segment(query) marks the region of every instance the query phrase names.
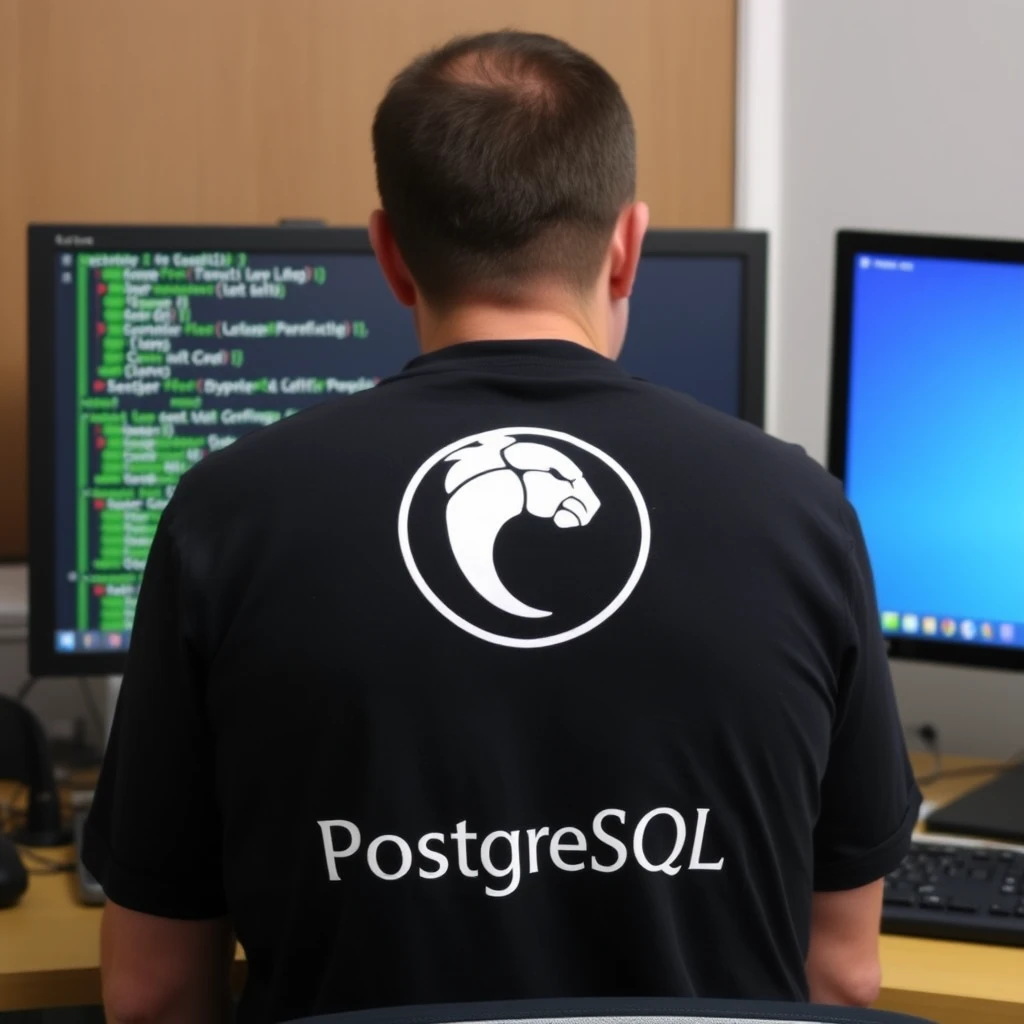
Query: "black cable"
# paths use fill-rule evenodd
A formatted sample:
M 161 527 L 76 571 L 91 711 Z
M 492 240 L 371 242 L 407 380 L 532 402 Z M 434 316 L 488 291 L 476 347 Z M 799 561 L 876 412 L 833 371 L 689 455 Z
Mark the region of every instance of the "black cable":
M 918 786 L 926 786 L 948 778 L 967 777 L 975 775 L 1000 775 L 1017 767 L 1024 763 L 1024 750 L 1015 754 L 1005 761 L 980 765 L 970 765 L 935 771 L 916 779 Z
M 72 862 L 59 862 L 39 854 L 32 848 L 18 844 L 19 853 L 23 858 L 41 866 L 27 869 L 30 874 L 52 874 L 73 871 L 76 865 Z
M 16 698 L 19 703 L 23 703 L 27 698 L 39 680 L 38 677 L 30 677 L 23 682 L 17 693 Z
M 924 723 L 918 726 L 904 727 L 904 732 L 916 737 L 923 745 L 928 753 L 932 756 L 934 763 L 933 768 L 926 778 L 933 781 L 942 776 L 943 770 L 938 728 L 929 723 Z M 919 784 L 928 784 L 923 783 L 919 780 Z

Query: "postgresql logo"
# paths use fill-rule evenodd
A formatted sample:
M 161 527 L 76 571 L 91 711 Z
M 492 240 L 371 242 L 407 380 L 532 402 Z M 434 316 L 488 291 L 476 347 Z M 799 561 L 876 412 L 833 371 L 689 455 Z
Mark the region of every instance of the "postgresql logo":
M 487 431 L 461 439 L 441 449 L 425 461 L 407 486 L 399 511 L 399 541 L 406 567 L 425 599 L 450 622 L 478 638 L 504 646 L 532 648 L 567 642 L 595 628 L 616 612 L 631 594 L 645 569 L 650 547 L 650 519 L 642 495 L 629 474 L 605 452 L 568 434 L 541 428 L 517 428 Z
M 607 808 L 593 816 L 588 833 L 574 826 L 497 830 L 480 835 L 464 820 L 457 823 L 453 831 L 433 831 L 411 839 L 395 834 L 381 834 L 366 842 L 358 824 L 348 819 L 318 820 L 328 880 L 342 882 L 362 859 L 371 874 L 380 881 L 393 882 L 408 878 L 434 882 L 453 872 L 467 879 L 480 878 L 486 896 L 503 898 L 517 891 L 525 877 L 549 871 L 615 873 L 625 868 L 631 859 L 642 870 L 674 877 L 681 871 L 721 871 L 725 860 L 708 853 L 709 808 L 697 808 L 690 829 L 683 814 L 673 807 L 656 807 L 633 821 L 623 809 Z

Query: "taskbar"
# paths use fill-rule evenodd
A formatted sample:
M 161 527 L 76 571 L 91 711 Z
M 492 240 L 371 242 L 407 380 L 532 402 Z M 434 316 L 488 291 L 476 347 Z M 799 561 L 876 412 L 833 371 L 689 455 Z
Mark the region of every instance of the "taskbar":
M 919 614 L 914 612 L 881 611 L 881 626 L 885 636 L 989 645 L 1000 647 L 1015 647 L 1024 646 L 1024 624 L 971 618 Z
M 57 630 L 54 636 L 54 648 L 57 653 L 65 654 L 72 653 L 113 653 L 127 650 L 131 635 L 131 631 Z

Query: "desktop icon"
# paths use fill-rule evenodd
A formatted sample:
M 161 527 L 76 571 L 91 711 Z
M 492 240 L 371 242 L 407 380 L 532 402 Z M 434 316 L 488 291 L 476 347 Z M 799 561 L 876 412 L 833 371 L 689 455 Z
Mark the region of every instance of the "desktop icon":
M 916 634 L 919 630 L 919 619 L 918 615 L 911 613 L 903 614 L 902 621 L 902 629 L 904 633 L 911 634 Z
M 1000 641 L 1007 643 L 1011 643 L 1014 641 L 1015 633 L 1015 627 L 1011 624 L 1005 623 L 1000 626 Z
M 960 628 L 960 632 L 963 639 L 969 642 L 974 640 L 977 635 L 977 625 L 973 620 L 967 619 L 961 622 Z
M 980 631 L 982 639 L 989 641 L 993 640 L 995 635 L 993 627 L 989 622 L 983 622 L 980 628 Z
M 859 261 L 860 269 L 869 269 L 871 265 L 871 258 L 866 256 L 862 256 Z
M 85 632 L 82 637 L 82 644 L 85 649 L 90 649 L 94 646 L 95 640 L 95 635 L 91 632 Z
M 922 620 L 922 632 L 928 636 L 935 636 L 938 631 L 938 621 L 936 617 L 932 616 L 925 616 Z
M 109 649 L 119 649 L 122 645 L 122 637 L 120 633 L 110 633 L 107 638 Z
M 955 636 L 957 632 L 957 625 L 954 619 L 946 618 L 941 621 L 941 630 L 944 637 L 951 638 Z
M 898 612 L 890 611 L 884 611 L 882 614 L 882 629 L 886 632 L 895 632 L 900 630 L 900 616 Z
M 59 651 L 68 652 L 74 651 L 76 646 L 76 635 L 74 631 L 61 630 L 57 632 L 56 639 L 56 646 Z

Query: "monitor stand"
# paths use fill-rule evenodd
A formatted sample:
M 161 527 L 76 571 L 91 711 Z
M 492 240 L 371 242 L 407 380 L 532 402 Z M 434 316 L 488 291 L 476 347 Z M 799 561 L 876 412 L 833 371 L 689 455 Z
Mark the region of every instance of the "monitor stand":
M 1024 763 L 1004 771 L 992 781 L 971 791 L 957 800 L 934 811 L 928 818 L 927 826 L 929 831 L 971 836 L 1024 844 Z

